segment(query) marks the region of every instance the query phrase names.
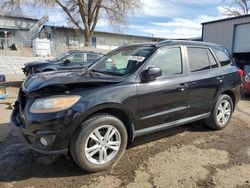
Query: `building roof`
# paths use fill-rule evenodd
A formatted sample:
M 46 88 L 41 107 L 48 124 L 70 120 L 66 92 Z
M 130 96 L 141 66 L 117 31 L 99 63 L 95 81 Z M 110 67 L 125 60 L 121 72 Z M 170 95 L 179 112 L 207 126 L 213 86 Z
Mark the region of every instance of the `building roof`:
M 11 14 L 3 12 L 0 11 L 0 16 L 2 17 L 17 18 L 29 20 L 37 21 L 40 20 L 36 17 L 35 16 L 21 15 L 17 13 L 11 13 Z
M 148 38 L 158 40 L 166 40 L 166 38 L 154 37 L 147 36 L 135 35 L 130 34 L 116 33 L 112 32 L 98 31 L 94 31 L 94 33 L 108 34 L 115 35 L 119 35 L 129 37 L 144 38 Z M 75 30 L 79 30 L 72 27 L 61 26 L 57 26 L 49 25 L 45 24 L 44 27 L 49 27 L 59 29 L 64 29 Z
M 232 20 L 239 19 L 243 18 L 250 17 L 250 14 L 245 15 L 240 16 L 225 18 L 223 19 L 215 20 L 207 22 L 202 23 L 202 25 L 214 23 L 227 21 Z

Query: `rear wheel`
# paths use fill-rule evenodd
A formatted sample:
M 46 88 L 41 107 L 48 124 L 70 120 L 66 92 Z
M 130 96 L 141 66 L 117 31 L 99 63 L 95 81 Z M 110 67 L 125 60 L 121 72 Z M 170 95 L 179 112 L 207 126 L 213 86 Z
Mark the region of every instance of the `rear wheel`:
M 82 169 L 89 172 L 95 172 L 107 169 L 117 162 L 125 151 L 127 143 L 127 133 L 126 129 L 124 125 L 120 120 L 113 116 L 106 114 L 100 114 L 94 116 L 83 123 L 79 131 L 75 136 L 72 141 L 70 149 L 72 156 L 74 160 L 78 165 Z
M 231 119 L 234 107 L 233 108 L 233 103 L 231 97 L 227 95 L 221 95 L 217 101 L 212 111 L 211 112 L 210 116 L 207 120 L 206 118 L 206 124 L 210 127 L 214 129 L 219 130 L 224 129 L 229 123 Z

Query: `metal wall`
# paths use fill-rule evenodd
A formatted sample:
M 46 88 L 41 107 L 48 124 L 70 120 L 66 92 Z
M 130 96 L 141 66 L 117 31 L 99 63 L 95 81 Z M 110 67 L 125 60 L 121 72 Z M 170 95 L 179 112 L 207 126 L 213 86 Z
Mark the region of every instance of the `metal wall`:
M 204 23 L 203 25 L 203 29 L 202 40 L 205 42 L 209 42 L 219 44 L 225 47 L 233 54 L 234 52 L 234 41 L 235 31 L 235 27 L 240 24 L 250 23 L 250 15 L 248 16 L 244 16 L 232 19 L 227 19 L 219 21 Z M 250 30 L 249 32 L 249 38 L 250 36 Z

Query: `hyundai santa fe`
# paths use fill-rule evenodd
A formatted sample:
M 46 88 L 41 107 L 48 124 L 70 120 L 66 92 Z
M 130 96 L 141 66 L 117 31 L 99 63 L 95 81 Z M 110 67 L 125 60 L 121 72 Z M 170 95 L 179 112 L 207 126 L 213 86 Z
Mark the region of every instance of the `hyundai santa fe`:
M 19 136 L 31 149 L 44 154 L 70 154 L 79 167 L 88 172 L 95 172 L 109 168 L 119 160 L 124 152 L 128 143 L 132 142 L 135 137 L 200 120 L 204 120 L 208 126 L 216 130 L 220 130 L 226 127 L 229 123 L 236 105 L 239 101 L 241 80 L 238 68 L 233 65 L 229 55 L 225 49 L 220 45 L 198 42 L 169 40 L 157 43 L 147 43 L 122 46 L 104 56 L 86 70 L 82 71 L 52 72 L 36 74 L 28 77 L 23 83 L 11 117 L 12 124 Z

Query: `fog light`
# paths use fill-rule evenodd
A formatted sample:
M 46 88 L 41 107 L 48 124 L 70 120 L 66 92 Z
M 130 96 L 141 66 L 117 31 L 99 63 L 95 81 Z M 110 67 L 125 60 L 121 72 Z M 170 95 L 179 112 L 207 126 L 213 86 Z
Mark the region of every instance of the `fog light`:
M 40 138 L 40 143 L 44 146 L 48 146 L 48 141 L 43 137 Z

